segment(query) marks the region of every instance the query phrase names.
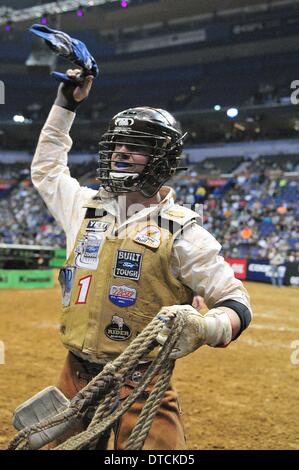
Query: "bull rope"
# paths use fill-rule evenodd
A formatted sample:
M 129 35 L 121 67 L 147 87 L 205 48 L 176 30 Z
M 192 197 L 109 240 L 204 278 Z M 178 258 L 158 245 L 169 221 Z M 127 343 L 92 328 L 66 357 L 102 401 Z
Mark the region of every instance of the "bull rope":
M 156 375 L 158 378 L 140 414 L 137 422 L 128 439 L 126 450 L 138 450 L 142 449 L 156 412 L 167 389 L 169 384 L 175 361 L 169 357 L 180 335 L 184 325 L 184 319 L 171 313 L 162 316 L 156 315 L 152 320 L 125 350 L 125 351 L 112 362 L 107 364 L 100 373 L 91 380 L 70 402 L 69 406 L 63 411 L 53 417 L 44 419 L 39 423 L 23 429 L 11 440 L 8 446 L 7 450 L 26 450 L 30 448 L 29 439 L 33 434 L 45 431 L 66 422 L 70 422 L 70 429 L 76 420 L 81 421 L 90 411 L 95 409 L 93 417 L 86 430 L 74 436 L 57 446 L 54 450 L 94 450 L 101 436 L 114 425 L 145 390 Z M 118 399 L 119 392 L 126 380 L 134 371 L 140 362 L 157 346 L 156 337 L 167 321 L 170 332 L 166 341 L 153 360 L 133 392 L 120 403 Z M 65 427 L 61 435 L 66 432 Z

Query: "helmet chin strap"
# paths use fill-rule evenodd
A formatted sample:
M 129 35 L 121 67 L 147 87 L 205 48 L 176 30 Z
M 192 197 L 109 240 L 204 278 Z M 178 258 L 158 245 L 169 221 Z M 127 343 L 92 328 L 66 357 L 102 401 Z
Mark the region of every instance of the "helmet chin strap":
M 112 179 L 114 184 L 121 190 L 121 189 L 125 189 L 127 190 L 131 188 L 134 189 L 135 185 L 134 184 L 134 180 L 135 180 L 141 175 L 138 173 L 118 172 L 110 172 L 110 176 Z

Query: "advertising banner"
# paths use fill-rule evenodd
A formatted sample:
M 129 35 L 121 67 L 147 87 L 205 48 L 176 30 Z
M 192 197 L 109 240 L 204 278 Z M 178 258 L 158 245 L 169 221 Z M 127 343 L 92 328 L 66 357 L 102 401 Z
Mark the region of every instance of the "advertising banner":
M 0 288 L 50 288 L 54 287 L 54 276 L 52 270 L 6 270 L 0 269 Z
M 271 266 L 267 260 L 255 260 L 249 259 L 247 266 L 247 279 L 249 280 L 266 282 L 271 283 L 271 276 L 272 270 Z M 282 277 L 284 277 L 286 272 L 286 267 L 287 266 L 283 265 L 279 267 L 280 275 Z
M 244 280 L 246 279 L 247 271 L 247 260 L 245 259 L 239 259 L 225 258 L 225 260 L 229 263 L 233 270 L 236 278 L 239 279 Z
M 66 258 L 66 249 L 60 248 L 62 249 L 56 249 L 54 253 L 54 257 L 50 260 L 49 265 L 51 267 L 59 268 L 63 266 L 65 262 Z

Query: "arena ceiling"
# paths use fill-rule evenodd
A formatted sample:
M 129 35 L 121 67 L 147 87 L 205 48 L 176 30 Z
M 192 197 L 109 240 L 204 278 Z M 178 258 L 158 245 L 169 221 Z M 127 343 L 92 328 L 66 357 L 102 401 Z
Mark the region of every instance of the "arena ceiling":
M 132 0 L 132 5 L 125 9 L 119 7 L 120 0 L 116 0 L 105 7 L 94 7 L 90 8 L 86 11 L 85 18 L 80 18 L 80 23 L 79 27 L 92 29 L 105 27 L 105 29 L 120 29 L 157 21 L 165 21 L 178 18 L 211 13 L 215 13 L 219 11 L 237 9 L 243 7 L 252 7 L 255 5 L 269 5 L 278 3 L 287 5 L 298 4 L 298 0 L 274 0 L 270 1 L 266 0 Z M 51 0 L 41 0 L 38 2 L 31 0 L 0 0 L 0 10 L 4 6 L 18 10 L 24 8 L 52 3 Z M 74 23 L 74 13 L 67 13 L 63 15 L 62 25 L 68 29 L 72 29 L 72 23 Z M 57 3 L 62 4 L 63 0 Z M 27 27 L 26 23 L 23 27 Z
M 234 8 L 258 3 L 262 3 L 262 0 L 200 0 L 194 0 L 193 3 L 195 3 L 202 12 L 210 12 L 220 8 L 222 9 L 227 8 Z M 41 0 L 37 1 L 31 0 L 0 0 L 0 7 L 5 6 L 16 9 L 27 8 L 33 6 L 41 5 L 46 4 L 51 2 L 51 0 Z M 180 3 L 184 4 L 186 0 L 162 0 L 157 3 L 168 3 L 173 5 L 175 3 Z M 142 3 L 142 0 L 139 1 Z
M 172 8 L 176 4 L 194 3 L 198 9 L 199 13 L 212 12 L 219 9 L 236 8 L 262 3 L 266 3 L 270 4 L 274 1 L 252 0 L 192 0 L 192 3 L 185 0 L 161 0 L 157 3 L 165 5 L 169 4 Z M 15 9 L 19 9 L 26 8 L 33 6 L 41 5 L 46 4 L 51 2 L 51 0 L 41 0 L 37 1 L 31 0 L 0 0 L 0 7 L 5 6 Z M 139 3 L 142 4 L 142 0 L 139 0 Z M 284 0 L 281 1 L 282 4 Z

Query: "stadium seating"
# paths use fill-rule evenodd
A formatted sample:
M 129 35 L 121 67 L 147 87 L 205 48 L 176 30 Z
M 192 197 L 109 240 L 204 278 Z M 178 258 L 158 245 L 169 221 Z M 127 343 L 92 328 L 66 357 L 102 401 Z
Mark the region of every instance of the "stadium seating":
M 209 167 L 207 174 L 218 176 L 223 173 L 230 173 L 241 163 L 244 171 L 234 176 L 221 190 L 209 185 L 202 171 L 203 165 L 199 165 L 200 175 L 194 166 L 187 172 L 173 179 L 171 183 L 177 194 L 177 202 L 183 204 L 203 203 L 204 226 L 223 244 L 222 254 L 228 257 L 267 258 L 272 246 L 279 246 L 285 255 L 299 260 L 299 210 L 298 206 L 299 192 L 299 180 L 289 176 L 279 168 L 280 164 L 289 169 L 295 169 L 299 161 L 299 154 L 287 158 L 283 156 L 272 158 L 262 156 L 245 165 L 241 157 L 207 159 L 203 162 L 213 163 L 213 167 Z M 30 183 L 28 164 L 19 163 L 14 165 L 1 164 L 0 199 L 0 243 L 44 244 L 50 246 L 64 247 L 65 240 L 62 230 L 58 227 L 39 196 Z M 95 178 L 97 164 L 95 160 L 70 166 L 71 174 L 80 180 L 81 184 L 96 188 L 97 184 Z M 242 235 L 242 230 L 250 228 L 252 235 L 246 239 Z M 202 187 L 204 191 L 196 191 Z

